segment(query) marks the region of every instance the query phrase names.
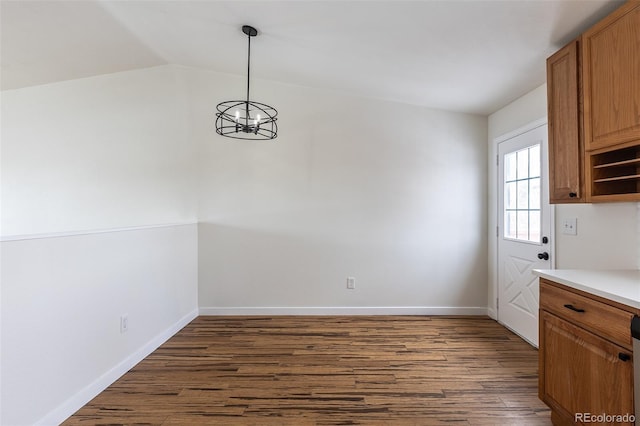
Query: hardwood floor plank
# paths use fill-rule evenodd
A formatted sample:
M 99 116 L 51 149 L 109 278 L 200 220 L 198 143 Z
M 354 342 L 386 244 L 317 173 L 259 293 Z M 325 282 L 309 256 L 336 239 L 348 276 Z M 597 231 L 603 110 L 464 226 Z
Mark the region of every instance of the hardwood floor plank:
M 548 408 L 537 398 L 537 351 L 518 337 L 488 318 L 474 317 L 371 316 L 292 317 L 199 317 L 66 421 L 63 425 L 134 424 L 167 425 L 297 425 L 508 425 L 551 425 Z

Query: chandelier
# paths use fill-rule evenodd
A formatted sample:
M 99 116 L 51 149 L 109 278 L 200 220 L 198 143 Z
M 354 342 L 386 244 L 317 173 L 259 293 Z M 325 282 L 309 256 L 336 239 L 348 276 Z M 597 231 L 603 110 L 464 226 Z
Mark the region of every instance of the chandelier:
M 251 101 L 249 96 L 250 92 L 250 50 L 251 38 L 258 34 L 256 29 L 248 25 L 243 25 L 242 30 L 248 37 L 247 83 L 247 91 L 246 100 L 239 100 L 222 102 L 217 105 L 216 122 L 216 132 L 223 136 L 239 139 L 254 140 L 268 140 L 277 138 L 277 110 L 270 106 L 259 102 Z

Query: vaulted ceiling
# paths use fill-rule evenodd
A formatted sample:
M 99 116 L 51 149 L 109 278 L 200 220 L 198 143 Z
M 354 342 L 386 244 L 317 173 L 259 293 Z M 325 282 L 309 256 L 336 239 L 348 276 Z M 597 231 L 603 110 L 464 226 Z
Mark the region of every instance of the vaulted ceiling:
M 502 0 L 379 1 L 291 0 L 285 1 L 127 0 L 50 0 L 46 1 L 0 0 L 1 33 L 1 85 L 4 90 L 164 64 L 177 64 L 228 73 L 246 75 L 246 36 L 239 30 L 243 24 L 253 25 L 261 32 L 252 42 L 252 78 L 259 78 L 454 111 L 489 114 L 545 82 L 545 58 L 621 4 L 620 0 Z

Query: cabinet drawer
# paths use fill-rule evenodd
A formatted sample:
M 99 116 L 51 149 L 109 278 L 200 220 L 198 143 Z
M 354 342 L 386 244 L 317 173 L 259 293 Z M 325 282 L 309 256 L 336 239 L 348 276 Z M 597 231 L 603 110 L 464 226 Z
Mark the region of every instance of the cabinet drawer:
M 552 285 L 541 279 L 540 284 L 540 308 L 553 313 L 608 340 L 630 349 L 632 345 L 630 327 L 632 313 L 624 310 Z
M 540 397 L 549 404 L 562 407 L 573 417 L 575 413 L 634 413 L 633 392 L 633 359 L 630 351 L 599 337 L 552 314 L 544 311 L 541 314 L 541 341 L 544 347 L 540 354 Z

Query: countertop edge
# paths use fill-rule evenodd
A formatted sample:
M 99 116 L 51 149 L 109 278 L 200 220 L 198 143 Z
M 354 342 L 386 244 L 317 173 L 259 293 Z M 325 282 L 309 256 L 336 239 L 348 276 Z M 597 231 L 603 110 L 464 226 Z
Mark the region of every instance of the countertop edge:
M 634 284 L 630 279 L 629 283 L 622 284 L 630 286 L 638 285 L 637 299 L 624 294 L 626 289 L 621 289 L 619 285 L 615 288 L 609 289 L 605 289 L 589 284 L 584 277 L 590 274 L 594 274 L 598 280 L 607 279 L 607 275 L 615 276 L 616 280 L 620 281 L 619 273 L 624 272 L 631 274 L 637 273 L 640 277 L 640 271 L 635 271 L 631 270 L 627 271 L 609 271 L 603 270 L 599 271 L 579 270 L 548 270 L 536 269 L 532 272 L 538 276 L 560 284 L 598 296 L 616 302 L 623 304 L 635 309 L 640 309 L 640 282 Z

